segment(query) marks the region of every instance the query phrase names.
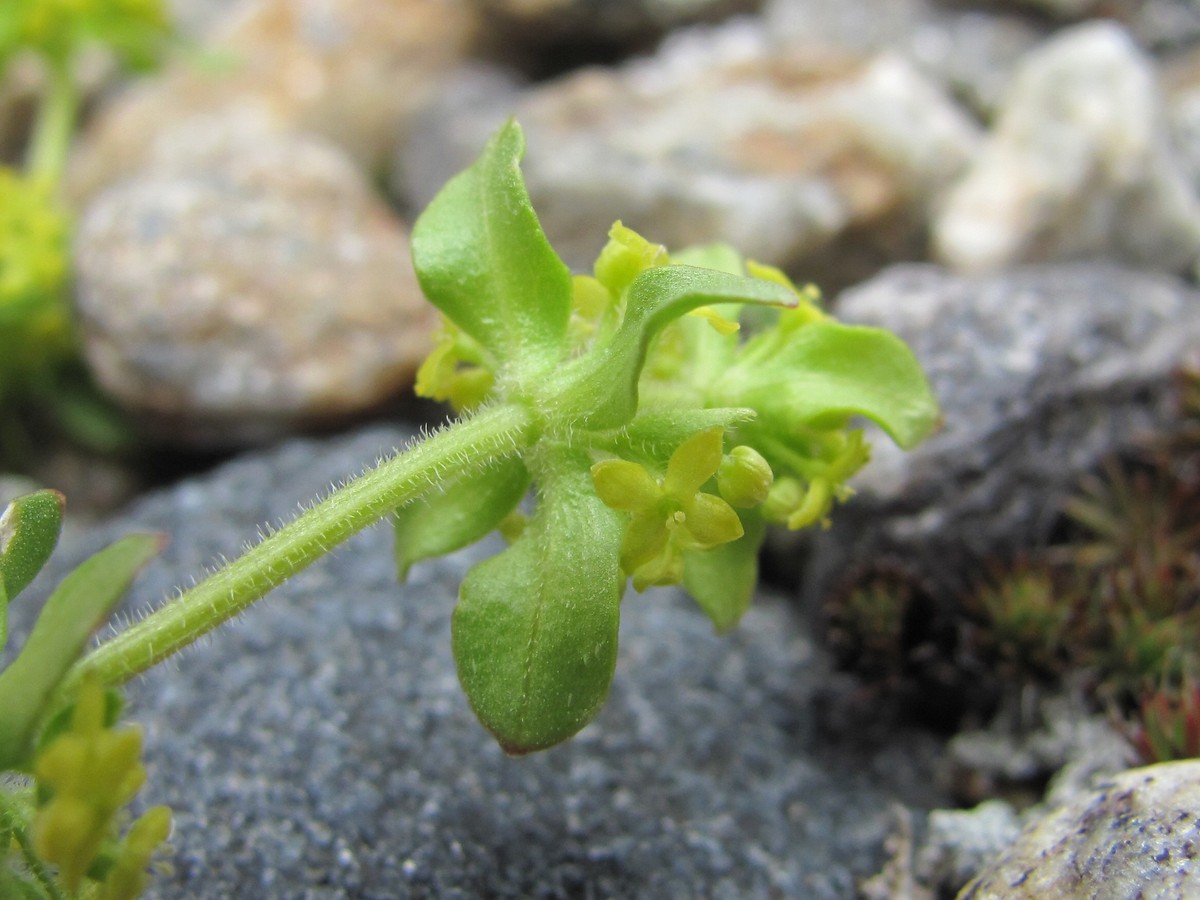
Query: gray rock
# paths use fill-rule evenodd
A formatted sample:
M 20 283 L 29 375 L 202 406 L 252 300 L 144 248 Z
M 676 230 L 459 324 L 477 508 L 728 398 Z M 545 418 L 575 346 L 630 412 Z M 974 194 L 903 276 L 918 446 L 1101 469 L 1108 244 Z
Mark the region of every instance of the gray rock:
M 1009 7 L 1019 11 L 1030 10 L 1062 23 L 1096 17 L 1115 20 L 1125 25 L 1142 46 L 1156 53 L 1167 53 L 1185 49 L 1194 44 L 1200 35 L 1200 8 L 1191 0 L 992 0 L 991 7 Z
M 991 277 L 956 276 L 931 265 L 896 266 L 841 297 L 835 308 L 845 320 L 890 327 L 910 344 L 921 362 L 941 403 L 944 421 L 942 429 L 914 452 L 900 452 L 882 435 L 874 439 L 873 460 L 854 482 L 858 494 L 834 514 L 832 529 L 814 537 L 815 552 L 804 574 L 804 592 L 813 603 L 888 559 L 944 598 L 958 598 L 986 563 L 1044 543 L 1057 520 L 1063 500 L 1101 459 L 1153 434 L 1169 433 L 1175 421 L 1169 398 L 1169 375 L 1200 348 L 1200 294 L 1173 278 L 1097 264 L 1027 267 Z
M 411 265 L 406 233 L 342 151 L 315 137 L 276 135 L 233 116 L 219 121 L 203 118 L 159 136 L 147 173 L 109 189 L 90 206 L 79 228 L 75 245 L 79 323 L 85 354 L 101 386 L 152 429 L 177 444 L 225 446 L 266 439 L 297 428 L 341 420 L 372 408 L 408 387 L 434 328 L 434 312 L 421 296 Z
M 1065 695 L 1052 695 L 1019 705 L 1033 708 L 1019 709 L 1016 703 L 1002 709 L 983 729 L 958 732 L 949 742 L 947 758 L 962 793 L 974 799 L 1022 791 L 1040 794 L 1042 785 L 1050 781 L 1044 800 L 1053 803 L 1075 795 L 1101 778 L 1111 776 L 1137 762 L 1137 756 L 1129 740 L 1114 724 L 1111 715 L 1098 714 Z M 960 887 L 968 879 L 962 878 L 955 887 Z
M 648 46 L 670 28 L 703 21 L 715 21 L 738 12 L 751 11 L 761 0 L 532 0 L 471 0 L 487 17 L 491 40 L 537 48 L 563 44 L 575 47 L 609 44 L 634 50 Z
M 1163 96 L 1157 88 L 1152 61 L 1140 52 L 1124 29 L 1113 23 L 1093 23 L 1068 30 L 1030 55 L 1019 71 L 994 128 L 977 159 L 948 196 L 933 226 L 934 255 L 951 267 L 966 271 L 993 271 L 1019 262 L 1098 257 L 1174 272 L 1185 272 L 1200 257 L 1200 205 L 1172 152 Z
M 769 0 L 762 13 L 773 43 L 799 54 L 840 49 L 849 53 L 872 56 L 886 51 L 901 56 L 984 118 L 990 118 L 1000 103 L 1019 60 L 1047 35 L 1047 28 L 1024 16 L 993 9 L 959 9 L 929 0 L 861 0 L 852 4 L 839 0 Z
M 763 261 L 795 267 L 824 284 L 848 282 L 880 266 L 879 259 L 910 258 L 922 246 L 928 211 L 974 150 L 978 133 L 971 120 L 935 86 L 898 57 L 805 56 L 772 49 L 762 27 L 746 20 L 715 28 L 689 30 L 672 36 L 657 55 L 610 71 L 586 70 L 530 90 L 510 105 L 498 102 L 482 117 L 475 97 L 451 123 L 469 117 L 478 133 L 466 155 L 475 154 L 487 133 L 513 111 L 527 131 L 528 152 L 524 166 L 530 193 L 551 241 L 572 266 L 589 268 L 616 218 L 673 248 L 721 239 L 730 242 Z M 423 205 L 427 191 L 450 177 L 464 153 L 413 149 L 402 165 L 413 206 Z M 444 149 L 467 129 L 451 125 L 442 133 L 423 128 L 416 139 Z M 420 160 L 441 162 L 441 170 L 417 168 Z
M 172 24 L 184 35 L 202 38 L 222 20 L 243 0 L 169 0 L 168 5 Z
M 930 896 L 945 896 L 947 891 L 956 892 L 981 870 L 986 862 L 1011 845 L 1021 829 L 1020 819 L 1012 806 L 1001 800 L 990 800 L 968 810 L 935 810 L 929 814 L 927 831 L 918 854 L 915 867 L 922 882 L 942 889 Z
M 791 605 L 765 593 L 734 634 L 716 638 L 704 617 L 677 591 L 657 591 L 625 599 L 618 674 L 606 709 L 573 742 L 537 756 L 507 759 L 474 719 L 457 683 L 450 651 L 449 616 L 463 571 L 494 543 L 417 567 L 404 588 L 395 584 L 388 528 L 366 531 L 300 575 L 204 645 L 131 685 L 129 714 L 145 725 L 149 775 L 143 798 L 175 808 L 173 872 L 156 877 L 155 898 L 300 897 L 414 897 L 843 898 L 852 896 L 856 879 L 880 868 L 892 803 L 945 804 L 932 786 L 931 739 L 900 729 L 885 748 L 868 748 L 856 734 L 838 739 L 819 729 L 810 701 L 827 668 Z M 333 443 L 294 442 L 151 497 L 66 551 L 30 590 L 43 594 L 74 558 L 136 528 L 166 531 L 172 543 L 136 584 L 125 614 L 142 608 L 255 535 L 259 523 L 292 515 L 298 503 L 407 438 L 404 431 L 377 429 Z
M 1171 900 L 1200 895 L 1200 867 L 1194 863 L 1200 839 L 1200 762 L 1191 760 L 1131 770 L 1116 776 L 1088 794 L 1034 822 L 960 894 L 961 900 L 1019 900 L 1048 897 L 1087 897 L 1103 900 L 1136 897 L 1148 900 Z

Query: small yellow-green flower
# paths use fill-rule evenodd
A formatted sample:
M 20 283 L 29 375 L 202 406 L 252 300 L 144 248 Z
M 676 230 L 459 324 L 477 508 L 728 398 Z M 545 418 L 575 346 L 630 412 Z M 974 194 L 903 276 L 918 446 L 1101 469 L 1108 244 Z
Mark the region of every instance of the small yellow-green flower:
M 669 257 L 664 245 L 652 243 L 617 220 L 609 231 L 609 240 L 596 260 L 594 267 L 595 278 L 618 298 L 636 277 L 645 269 L 669 264 Z
M 683 577 L 683 551 L 707 549 L 742 537 L 743 529 L 737 514 L 725 500 L 699 490 L 717 471 L 722 459 L 723 428 L 711 428 L 700 432 L 680 445 L 670 457 L 664 478 L 657 478 L 641 465 L 622 459 L 605 460 L 592 466 L 592 474 L 598 495 L 605 504 L 614 509 L 632 514 L 623 540 L 620 557 L 622 570 L 632 576 L 635 589 L 640 591 L 649 586 L 679 583 Z
M 830 436 L 836 446 L 827 459 L 808 460 L 800 468 L 804 481 L 794 477 L 786 477 L 776 480 L 770 489 L 763 507 L 764 515 L 768 521 L 786 524 L 790 530 L 799 530 L 817 523 L 828 528 L 830 512 L 835 502 L 843 502 L 855 493 L 846 483 L 869 459 L 870 449 L 860 429 L 851 431 L 844 436 L 834 435 Z
M 441 330 L 435 335 L 435 346 L 420 366 L 416 375 L 414 390 L 418 396 L 449 403 L 458 412 L 478 407 L 488 396 L 494 384 L 495 377 L 479 345 L 443 315 Z
M 799 305 L 792 309 L 783 310 L 780 315 L 779 326 L 783 332 L 789 332 L 808 324 L 826 318 L 819 305 L 822 294 L 815 285 L 807 284 L 802 288 L 797 286 L 783 271 L 776 267 L 747 260 L 745 264 L 747 275 L 779 284 L 790 289 L 800 301 Z
M 103 689 L 93 680 L 82 685 L 69 729 L 53 740 L 38 756 L 33 767 L 40 787 L 49 791 L 50 799 L 38 810 L 33 825 L 34 849 L 43 860 L 58 867 L 61 879 L 71 892 L 78 891 L 83 877 L 96 858 L 105 840 L 111 836 L 115 813 L 132 799 L 145 780 L 145 771 L 140 762 L 141 734 L 137 728 L 112 729 L 104 726 L 105 700 Z
M 133 823 L 121 844 L 115 860 L 100 885 L 97 900 L 134 900 L 142 894 L 151 857 L 169 836 L 172 822 L 170 809 L 165 806 L 156 806 L 149 809 Z

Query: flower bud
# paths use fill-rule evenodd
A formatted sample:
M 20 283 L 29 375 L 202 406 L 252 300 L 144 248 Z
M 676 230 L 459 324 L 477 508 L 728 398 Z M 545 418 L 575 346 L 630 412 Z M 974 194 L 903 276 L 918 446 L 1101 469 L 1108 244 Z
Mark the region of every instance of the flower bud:
M 807 492 L 803 484 L 797 479 L 793 477 L 784 477 L 775 481 L 770 488 L 763 506 L 763 516 L 769 522 L 780 524 L 786 523 L 793 512 L 803 504 Z
M 746 445 L 735 446 L 722 460 L 717 471 L 717 484 L 720 495 L 733 506 L 745 508 L 756 506 L 766 500 L 774 479 L 770 465 L 758 451 Z

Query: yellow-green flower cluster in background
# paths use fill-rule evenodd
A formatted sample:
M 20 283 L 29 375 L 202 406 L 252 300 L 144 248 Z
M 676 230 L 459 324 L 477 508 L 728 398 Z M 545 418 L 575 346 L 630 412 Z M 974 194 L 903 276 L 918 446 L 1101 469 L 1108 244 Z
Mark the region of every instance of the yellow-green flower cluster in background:
M 172 33 L 165 0 L 5 0 L 0 6 L 0 66 L 11 55 L 24 50 L 39 54 L 56 64 L 64 64 L 84 46 L 99 45 L 115 53 L 124 64 L 138 68 L 147 67 L 158 59 Z
M 41 375 L 70 355 L 73 346 L 67 299 L 69 216 L 55 198 L 54 185 L 42 177 L 23 177 L 12 169 L 0 167 L 0 396 L 19 387 L 23 380 Z
M 140 730 L 135 727 L 115 728 L 108 719 L 105 692 L 92 680 L 83 685 L 68 728 L 52 740 L 38 755 L 33 766 L 39 789 L 44 796 L 33 821 L 33 846 L 40 859 L 57 868 L 58 878 L 70 893 L 79 893 L 86 877 L 99 885 L 96 896 L 105 900 L 130 900 L 140 894 L 150 858 L 169 835 L 171 824 L 170 810 L 161 806 L 149 809 L 131 825 L 123 841 L 117 838 L 118 815 L 139 791 L 147 776 L 140 760 L 142 744 Z
M 97 452 L 112 452 L 128 440 L 117 416 L 86 377 L 73 340 L 69 309 L 71 212 L 61 201 L 60 184 L 82 101 L 76 71 L 82 53 L 101 49 L 124 66 L 145 69 L 161 58 L 174 38 L 165 0 L 0 0 L 0 79 L 18 56 L 39 68 L 41 78 L 36 112 L 20 169 L 0 167 L 0 470 L 29 468 L 44 452 L 44 444 L 62 439 Z

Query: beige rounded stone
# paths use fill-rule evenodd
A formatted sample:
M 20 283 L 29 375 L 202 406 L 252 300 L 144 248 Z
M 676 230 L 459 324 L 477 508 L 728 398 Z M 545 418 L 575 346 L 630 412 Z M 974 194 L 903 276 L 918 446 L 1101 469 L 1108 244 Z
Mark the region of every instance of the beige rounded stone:
M 1098 789 L 1033 823 L 1002 856 L 994 861 L 959 893 L 960 900 L 1042 900 L 1046 898 L 1090 898 L 1094 900 L 1181 900 L 1200 896 L 1200 760 L 1187 760 L 1126 771 L 1104 782 Z

